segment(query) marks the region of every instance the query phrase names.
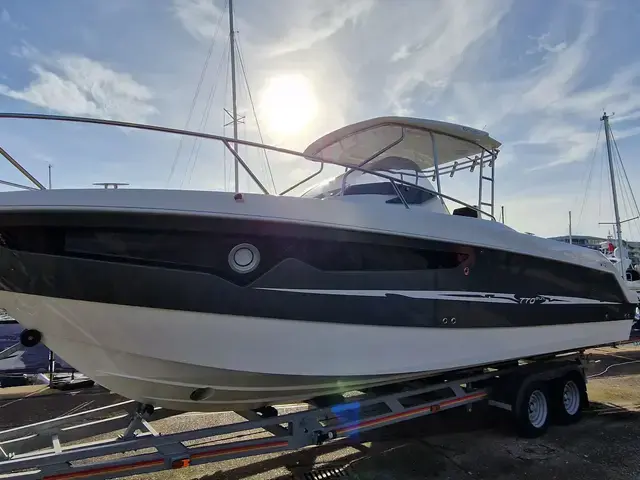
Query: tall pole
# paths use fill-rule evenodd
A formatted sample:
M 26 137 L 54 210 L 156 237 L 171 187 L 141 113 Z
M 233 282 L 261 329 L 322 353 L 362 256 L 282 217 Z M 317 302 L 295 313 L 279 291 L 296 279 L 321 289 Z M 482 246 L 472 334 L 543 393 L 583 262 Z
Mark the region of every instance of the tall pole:
M 49 384 L 50 388 L 54 383 L 55 371 L 55 365 L 56 367 L 55 359 L 55 355 L 53 351 L 49 349 L 48 356 L 48 362 Z M 49 162 L 48 167 L 48 190 L 52 189 L 52 166 Z
M 621 225 L 618 204 L 614 170 L 613 161 L 610 127 L 609 122 L 609 117 L 605 112 L 601 118 L 604 123 L 607 152 L 610 174 L 614 209 L 617 244 L 620 260 L 618 263 L 620 266 L 620 273 L 623 278 L 625 277 L 623 262 L 624 257 L 622 239 Z
M 235 34 L 234 27 L 233 4 L 233 0 L 229 0 L 228 4 L 229 16 L 229 22 L 230 58 L 232 99 L 233 133 L 234 139 L 238 140 L 238 128 L 237 105 L 236 79 L 235 54 Z M 234 180 L 235 192 L 239 193 L 239 164 L 238 159 L 234 157 Z M 237 153 L 237 143 L 233 143 L 233 148 Z
M 572 215 L 570 210 L 569 213 L 569 243 L 572 244 Z

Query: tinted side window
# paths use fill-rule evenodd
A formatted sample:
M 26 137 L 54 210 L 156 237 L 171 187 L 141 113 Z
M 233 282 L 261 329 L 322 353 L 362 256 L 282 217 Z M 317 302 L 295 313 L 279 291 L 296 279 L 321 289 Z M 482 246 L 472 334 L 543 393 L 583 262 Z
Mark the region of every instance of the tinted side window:
M 118 259 L 129 262 L 143 261 L 196 267 L 201 269 L 228 270 L 227 259 L 228 253 L 236 244 L 246 242 L 254 244 L 261 253 L 262 267 L 267 269 L 286 259 L 293 258 L 324 271 L 404 271 L 443 268 L 453 268 L 466 258 L 453 252 L 427 250 L 371 243 L 363 243 L 284 237 L 236 237 L 224 234 L 150 231 L 117 231 L 74 230 L 67 232 L 65 246 L 67 254 L 95 257 L 108 257 L 112 260 Z

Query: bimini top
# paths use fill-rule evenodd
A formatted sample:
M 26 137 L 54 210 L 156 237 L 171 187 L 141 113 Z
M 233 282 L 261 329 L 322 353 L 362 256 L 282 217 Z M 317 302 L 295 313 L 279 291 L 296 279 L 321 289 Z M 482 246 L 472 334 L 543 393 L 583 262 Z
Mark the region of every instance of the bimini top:
M 424 119 L 404 117 L 378 117 L 346 126 L 332 132 L 315 141 L 305 149 L 304 154 L 338 162 L 346 166 L 359 166 L 373 157 L 375 158 L 366 164 L 367 169 L 376 169 L 376 161 L 391 156 L 413 160 L 422 171 L 434 167 L 434 149 L 437 156 L 439 166 L 457 160 L 482 154 L 484 151 L 494 155 L 501 143 L 490 137 L 487 132 L 460 125 L 444 122 Z

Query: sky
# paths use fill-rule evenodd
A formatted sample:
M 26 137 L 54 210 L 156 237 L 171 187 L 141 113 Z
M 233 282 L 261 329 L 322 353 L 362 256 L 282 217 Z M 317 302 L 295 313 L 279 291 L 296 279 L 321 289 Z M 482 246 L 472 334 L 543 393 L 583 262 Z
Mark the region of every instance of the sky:
M 573 234 L 607 235 L 613 213 L 601 118 L 603 111 L 614 114 L 611 125 L 631 188 L 619 181 L 621 219 L 638 216 L 631 193 L 640 187 L 640 59 L 634 46 L 640 44 L 640 7 L 635 0 L 455 0 L 234 0 L 235 24 L 239 53 L 236 57 L 238 112 L 244 119 L 238 129 L 239 137 L 301 151 L 315 139 L 341 126 L 376 116 L 401 115 L 448 121 L 486 130 L 503 144 L 496 165 L 496 216 L 504 205 L 506 224 L 544 237 L 568 233 L 568 213 L 572 210 Z M 189 129 L 230 136 L 231 100 L 227 6 L 225 0 L 111 0 L 107 3 L 70 0 L 63 2 L 0 0 L 0 111 L 90 116 Z M 126 182 L 135 188 L 233 189 L 232 157 L 218 144 L 171 135 L 100 126 L 0 119 L 0 145 L 45 184 L 50 164 L 53 188 L 90 188 L 94 182 Z M 269 191 L 280 191 L 315 171 L 317 165 L 270 153 L 268 166 L 262 152 L 240 146 L 240 152 Z M 477 177 L 461 172 L 443 183 L 445 192 L 477 204 Z M 7 163 L 1 163 L 0 180 L 27 182 Z M 623 224 L 625 238 L 640 241 L 640 220 Z M 239 184 L 243 191 L 257 190 L 244 173 Z

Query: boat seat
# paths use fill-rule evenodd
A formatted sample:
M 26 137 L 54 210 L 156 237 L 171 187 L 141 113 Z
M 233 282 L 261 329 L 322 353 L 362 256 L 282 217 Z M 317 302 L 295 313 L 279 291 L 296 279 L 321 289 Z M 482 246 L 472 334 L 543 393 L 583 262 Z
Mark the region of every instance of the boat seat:
M 469 207 L 459 207 L 461 208 L 454 209 L 452 214 L 454 215 L 470 217 L 477 218 L 479 217 L 479 212 L 476 210 Z

